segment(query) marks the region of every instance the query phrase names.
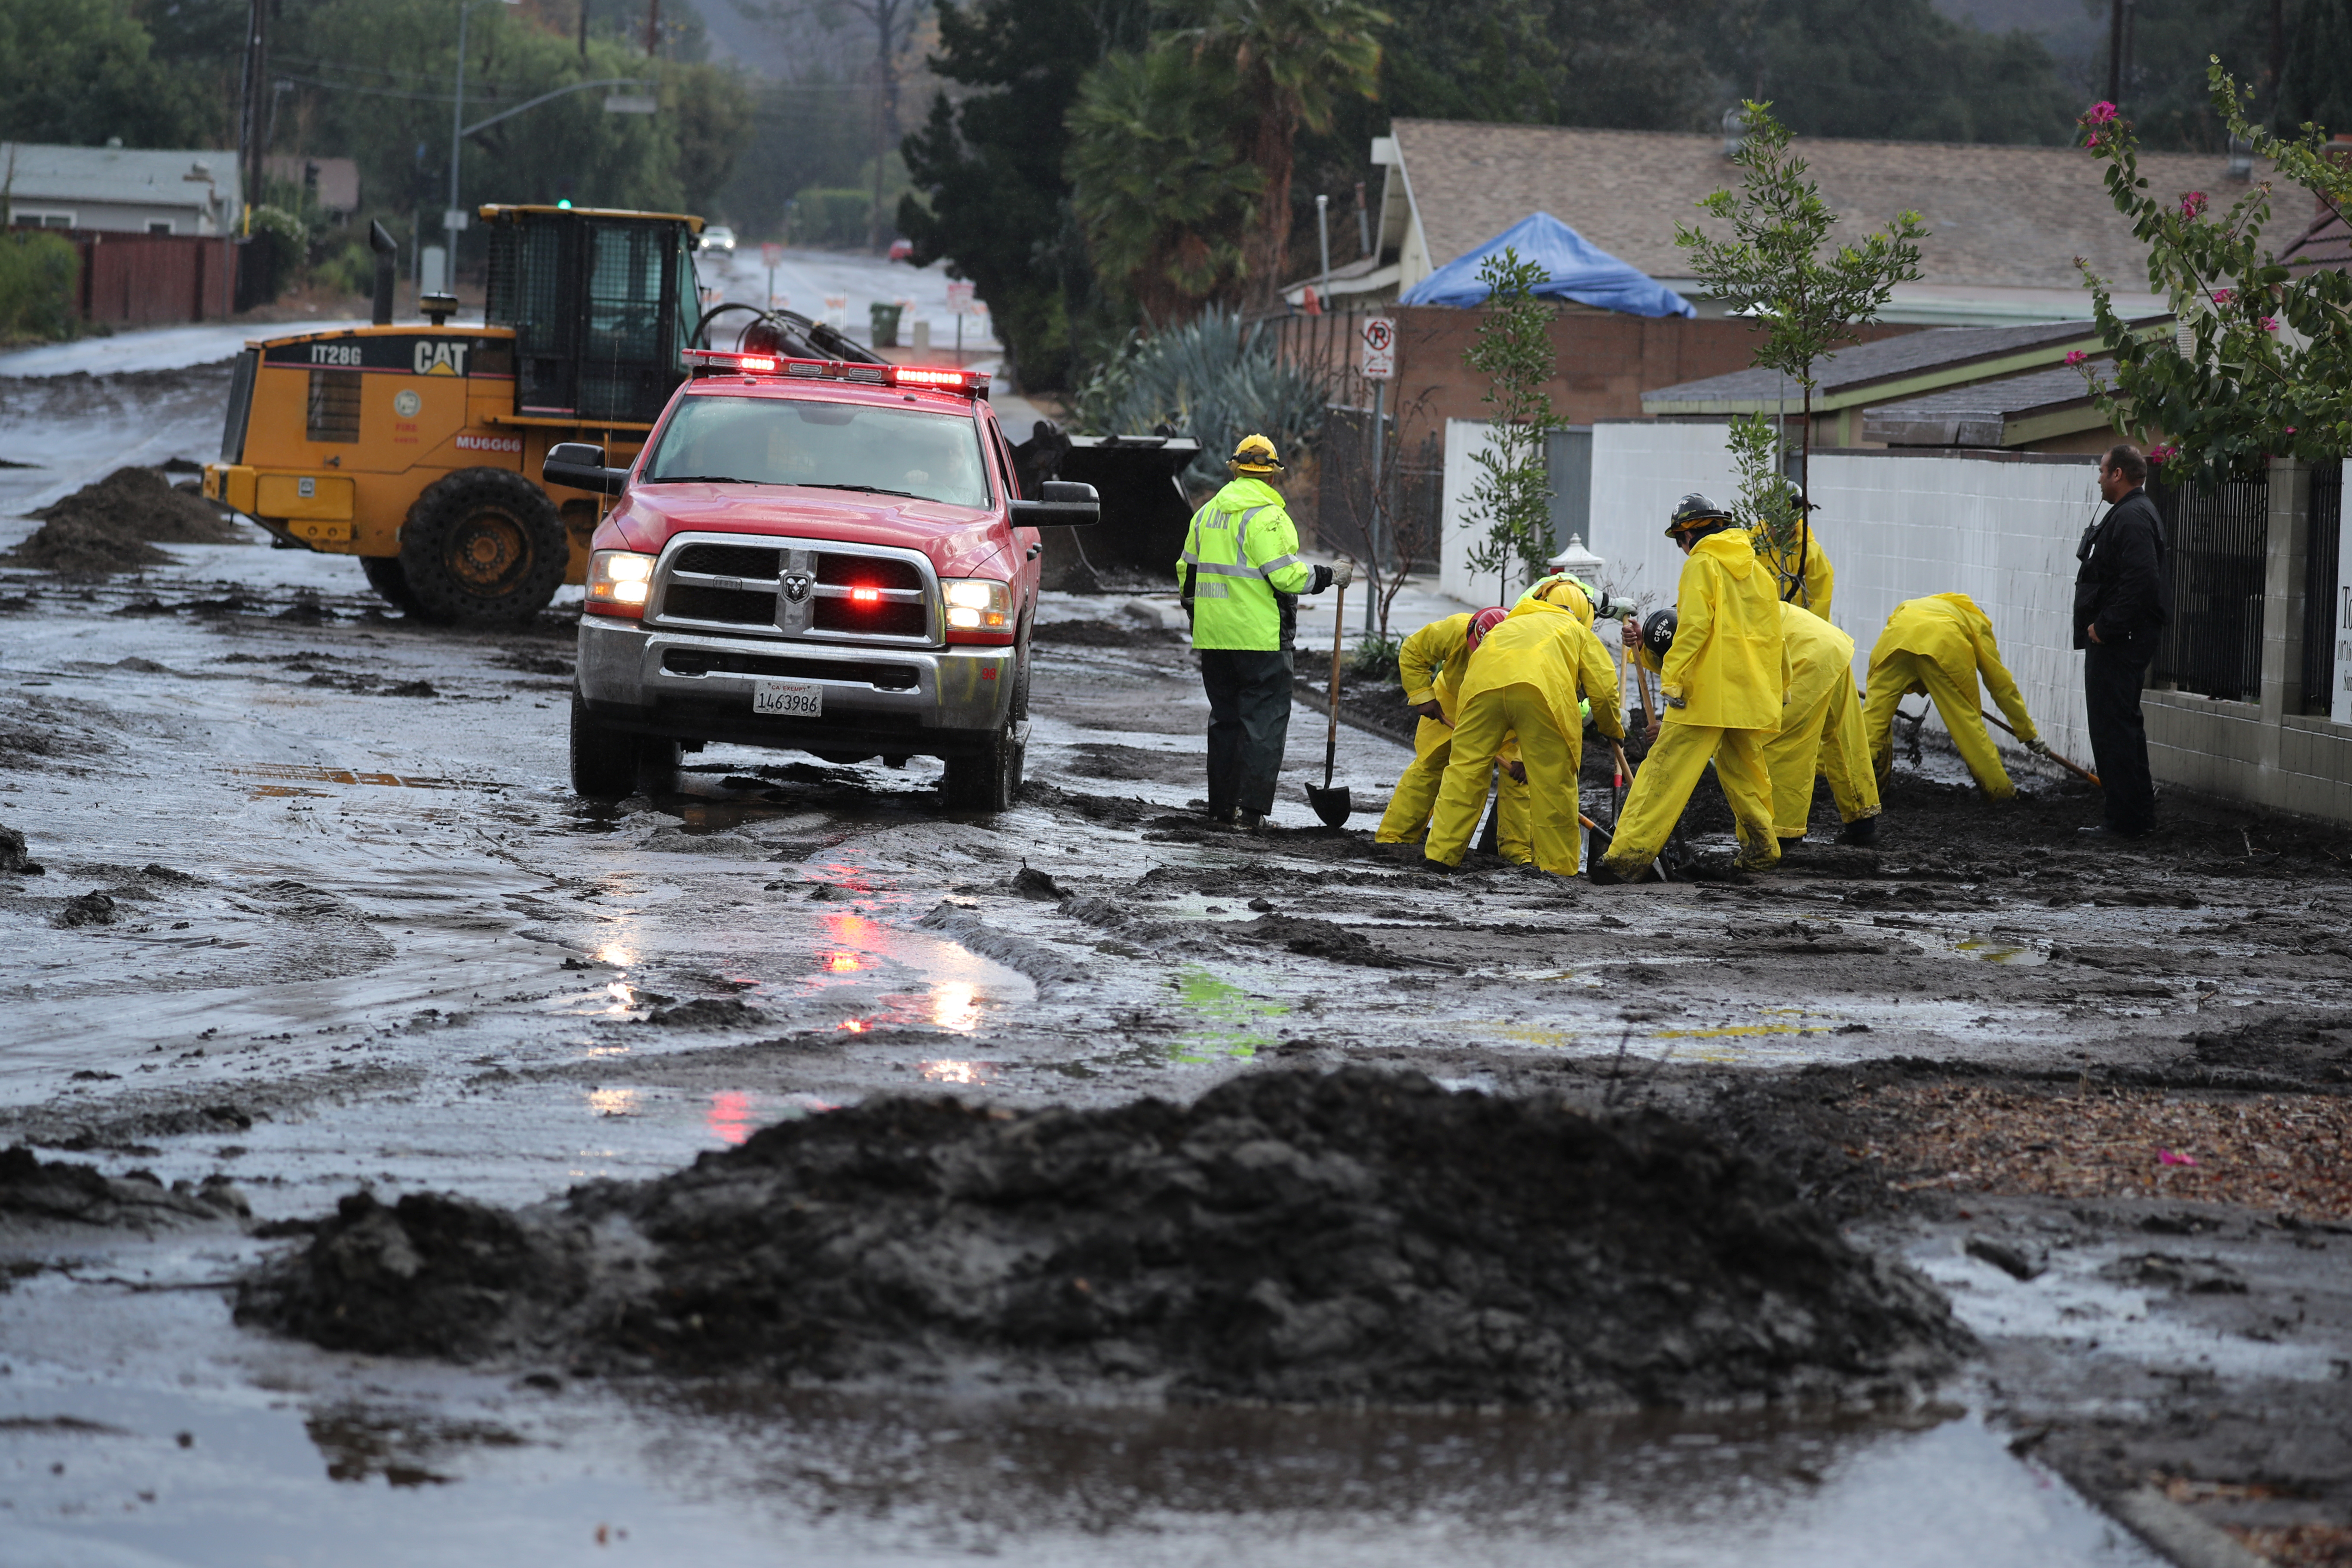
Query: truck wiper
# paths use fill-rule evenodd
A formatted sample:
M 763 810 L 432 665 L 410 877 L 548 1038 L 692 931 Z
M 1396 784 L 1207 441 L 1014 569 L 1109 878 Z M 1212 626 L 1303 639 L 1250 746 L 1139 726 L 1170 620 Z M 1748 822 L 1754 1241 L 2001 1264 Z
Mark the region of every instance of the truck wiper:
M 826 489 L 879 494 L 917 499 L 922 499 L 914 492 L 861 484 L 830 483 L 801 483 L 798 488 Z
M 759 483 L 729 476 L 694 475 L 686 476 L 660 475 L 642 482 L 663 483 L 706 482 L 714 483 Z

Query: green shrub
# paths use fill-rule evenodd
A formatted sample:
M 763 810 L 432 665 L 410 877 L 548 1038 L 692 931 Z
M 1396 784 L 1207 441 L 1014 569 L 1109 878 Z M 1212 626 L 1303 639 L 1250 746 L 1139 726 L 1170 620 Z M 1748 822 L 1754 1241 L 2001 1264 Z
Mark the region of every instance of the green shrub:
M 1080 391 L 1074 408 L 1074 420 L 1084 434 L 1147 435 L 1162 426 L 1200 440 L 1202 452 L 1184 476 L 1196 487 L 1222 485 L 1229 475 L 1224 460 L 1241 437 L 1256 432 L 1273 439 L 1286 464 L 1291 466 L 1321 432 L 1325 405 L 1324 388 L 1310 374 L 1279 360 L 1273 336 L 1242 322 L 1236 313 L 1213 308 L 1188 322 L 1147 338 L 1138 334 Z
M 1375 679 L 1396 684 L 1400 679 L 1399 660 L 1402 639 L 1367 634 L 1361 637 L 1349 656 L 1347 669 L 1360 678 Z
M 374 285 L 374 256 L 365 244 L 353 239 L 331 251 L 321 259 L 311 266 L 310 274 L 315 284 L 346 294 L 372 295 Z
M 248 224 L 250 253 L 256 257 L 261 268 L 265 299 L 273 300 L 294 284 L 308 255 L 309 232 L 299 217 L 279 207 L 265 205 L 251 208 Z
M 789 237 L 793 244 L 819 247 L 862 247 L 867 241 L 873 200 L 870 189 L 809 187 L 798 193 Z
M 59 340 L 74 336 L 79 327 L 75 298 L 79 263 L 75 247 L 61 236 L 33 231 L 11 231 L 0 236 L 0 340 Z

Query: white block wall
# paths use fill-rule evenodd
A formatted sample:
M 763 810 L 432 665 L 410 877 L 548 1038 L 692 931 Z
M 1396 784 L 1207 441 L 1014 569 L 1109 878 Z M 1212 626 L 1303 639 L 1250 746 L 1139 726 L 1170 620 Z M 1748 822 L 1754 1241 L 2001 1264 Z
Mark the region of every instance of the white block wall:
M 1848 451 L 1814 457 L 1811 486 L 1817 533 L 1835 569 L 1832 619 L 1856 640 L 1856 680 L 1865 677 L 1868 655 L 1893 608 L 1906 599 L 1954 591 L 1967 594 L 1990 615 L 2000 651 L 2045 739 L 2070 756 L 2088 757 L 2079 656 L 2072 649 L 2070 629 L 2075 548 L 2083 531 L 2101 510 L 2095 458 L 2021 454 L 1944 456 Z M 1671 604 L 1682 558 L 1662 530 L 1679 497 L 1697 489 L 1727 505 L 1737 490 L 1724 424 L 1627 422 L 1598 424 L 1594 431 L 1591 547 L 1609 563 L 1607 584 L 1621 595 Z
M 1480 607 L 1494 603 L 1500 581 L 1496 574 L 1473 574 L 1467 563 L 1474 542 L 1485 533 L 1486 525 L 1468 520 L 1473 490 L 1485 470 L 1473 459 L 1489 447 L 1492 437 L 1491 422 L 1448 418 L 1445 428 L 1438 587 L 1442 593 Z

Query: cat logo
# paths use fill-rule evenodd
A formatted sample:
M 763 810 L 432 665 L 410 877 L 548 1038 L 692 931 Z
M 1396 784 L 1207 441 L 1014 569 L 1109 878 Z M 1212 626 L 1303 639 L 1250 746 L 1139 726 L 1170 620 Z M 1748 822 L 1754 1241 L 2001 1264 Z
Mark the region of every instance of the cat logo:
M 462 342 L 424 340 L 415 342 L 414 370 L 418 374 L 461 376 L 465 374 L 465 360 L 470 345 Z

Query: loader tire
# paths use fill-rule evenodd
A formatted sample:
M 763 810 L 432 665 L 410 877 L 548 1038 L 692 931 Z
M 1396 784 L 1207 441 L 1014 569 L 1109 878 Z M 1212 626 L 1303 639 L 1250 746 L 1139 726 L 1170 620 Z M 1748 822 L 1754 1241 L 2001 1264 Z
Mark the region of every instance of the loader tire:
M 520 473 L 503 469 L 474 468 L 452 472 L 426 488 L 411 508 L 403 533 L 398 564 L 423 618 L 462 626 L 511 626 L 529 621 L 550 602 L 568 566 L 571 549 L 558 511 L 544 491 Z
M 362 557 L 361 563 L 364 575 L 372 589 L 388 604 L 406 614 L 415 615 L 420 610 L 415 596 L 409 587 L 401 563 L 397 557 Z

